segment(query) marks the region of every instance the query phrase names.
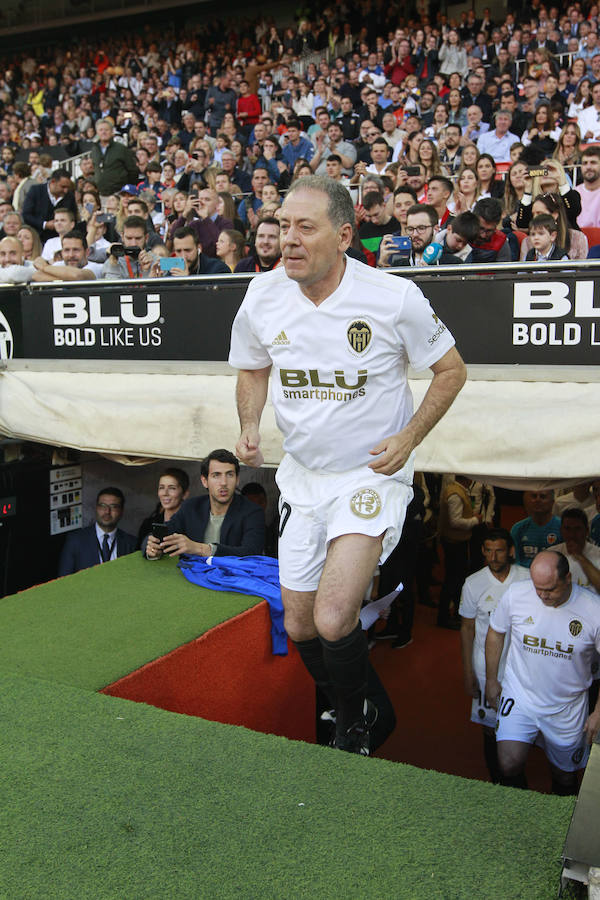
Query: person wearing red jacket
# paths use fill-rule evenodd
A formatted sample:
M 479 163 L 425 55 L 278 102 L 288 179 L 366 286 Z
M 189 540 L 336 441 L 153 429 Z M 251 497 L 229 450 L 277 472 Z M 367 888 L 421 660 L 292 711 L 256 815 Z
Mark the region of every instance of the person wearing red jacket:
M 242 80 L 239 85 L 240 95 L 237 100 L 236 109 L 236 116 L 242 128 L 244 134 L 249 134 L 253 127 L 258 123 L 262 110 L 259 98 L 256 94 L 250 93 L 248 81 Z
M 407 76 L 415 72 L 415 67 L 411 59 L 410 50 L 410 42 L 403 38 L 398 40 L 394 40 L 390 47 L 391 56 L 389 61 L 384 67 L 385 77 L 395 85 L 400 85 Z

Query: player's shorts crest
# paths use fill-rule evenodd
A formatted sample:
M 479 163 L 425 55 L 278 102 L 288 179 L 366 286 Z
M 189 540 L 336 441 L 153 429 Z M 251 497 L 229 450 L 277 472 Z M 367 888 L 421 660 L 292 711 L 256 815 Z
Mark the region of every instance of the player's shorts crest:
M 357 354 L 361 354 L 366 351 L 371 341 L 372 335 L 372 331 L 371 327 L 367 321 L 362 319 L 351 322 L 347 330 L 347 336 L 351 349 Z
M 580 747 L 572 755 L 572 760 L 574 764 L 579 764 L 583 758 L 584 750 L 586 748 Z
M 572 636 L 577 637 L 581 632 L 583 627 L 581 621 L 574 619 L 569 623 L 569 630 Z
M 382 506 L 381 499 L 378 493 L 371 488 L 363 488 L 355 493 L 350 500 L 350 508 L 353 513 L 361 518 L 368 519 L 374 518 L 380 513 Z

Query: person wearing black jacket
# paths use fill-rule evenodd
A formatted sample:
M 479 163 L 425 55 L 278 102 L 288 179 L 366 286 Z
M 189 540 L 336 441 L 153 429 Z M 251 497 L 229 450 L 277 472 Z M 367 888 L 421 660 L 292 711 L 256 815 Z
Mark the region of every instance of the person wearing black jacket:
M 211 452 L 203 461 L 201 467 L 201 480 L 209 495 L 187 499 L 168 523 L 169 534 L 161 541 L 149 534 L 144 554 L 149 559 L 158 558 L 164 553 L 174 557 L 184 554 L 200 556 L 246 556 L 262 554 L 264 550 L 265 532 L 265 521 L 263 509 L 235 492 L 239 482 L 239 461 L 232 453 L 224 449 L 218 449 Z
M 34 184 L 27 193 L 23 206 L 23 218 L 26 224 L 30 225 L 38 231 L 43 243 L 50 238 L 56 237 L 56 231 L 54 227 L 54 214 L 57 209 L 67 209 L 72 211 L 77 221 L 77 206 L 69 174 L 65 169 L 54 169 L 47 183 L 41 184 Z

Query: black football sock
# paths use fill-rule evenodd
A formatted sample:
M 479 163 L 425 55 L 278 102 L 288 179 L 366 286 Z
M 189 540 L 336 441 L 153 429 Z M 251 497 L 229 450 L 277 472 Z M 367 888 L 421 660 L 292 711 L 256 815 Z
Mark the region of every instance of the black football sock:
M 485 761 L 493 784 L 502 783 L 502 777 L 499 765 L 497 753 L 497 745 L 495 735 L 483 731 L 483 748 Z
M 504 786 L 517 788 L 522 789 L 528 789 L 528 784 L 527 779 L 524 773 L 513 776 L 502 776 L 500 783 Z
M 368 645 L 366 636 L 359 623 L 351 633 L 335 642 L 320 638 L 323 648 L 324 661 L 337 698 L 336 709 L 336 729 L 338 734 L 343 734 L 355 723 L 363 720 L 363 712 L 367 689 L 368 657 Z
M 578 793 L 578 782 L 576 777 L 569 783 L 564 783 L 560 782 L 554 778 L 552 778 L 552 785 L 551 790 L 552 794 L 560 796 L 576 796 Z
M 293 641 L 306 668 L 314 680 L 316 684 L 326 696 L 331 707 L 336 707 L 336 697 L 334 688 L 324 660 L 323 648 L 319 636 L 311 639 L 302 641 Z

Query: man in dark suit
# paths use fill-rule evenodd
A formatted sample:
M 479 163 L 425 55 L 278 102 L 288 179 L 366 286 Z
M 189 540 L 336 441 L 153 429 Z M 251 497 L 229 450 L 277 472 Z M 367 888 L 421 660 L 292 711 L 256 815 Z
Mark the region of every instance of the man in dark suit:
M 64 576 L 134 552 L 137 548 L 137 538 L 116 527 L 123 514 L 124 496 L 120 488 L 106 487 L 98 493 L 96 503 L 96 522 L 88 527 L 72 532 L 67 536 L 59 561 L 58 576 Z
M 48 181 L 42 185 L 34 184 L 27 193 L 23 206 L 23 216 L 25 223 L 35 228 L 39 233 L 43 243 L 50 238 L 58 236 L 54 227 L 54 213 L 58 208 L 72 210 L 76 221 L 78 216 L 76 202 L 69 173 L 64 169 L 58 168 L 52 172 Z
M 265 537 L 265 522 L 263 509 L 235 492 L 239 482 L 239 460 L 231 453 L 223 448 L 211 452 L 202 462 L 201 471 L 202 483 L 209 495 L 187 499 L 168 523 L 169 533 L 162 541 L 151 535 L 147 539 L 146 553 L 147 559 L 155 559 L 165 553 L 171 556 L 186 554 L 201 556 L 240 556 L 259 555 L 263 553 Z

